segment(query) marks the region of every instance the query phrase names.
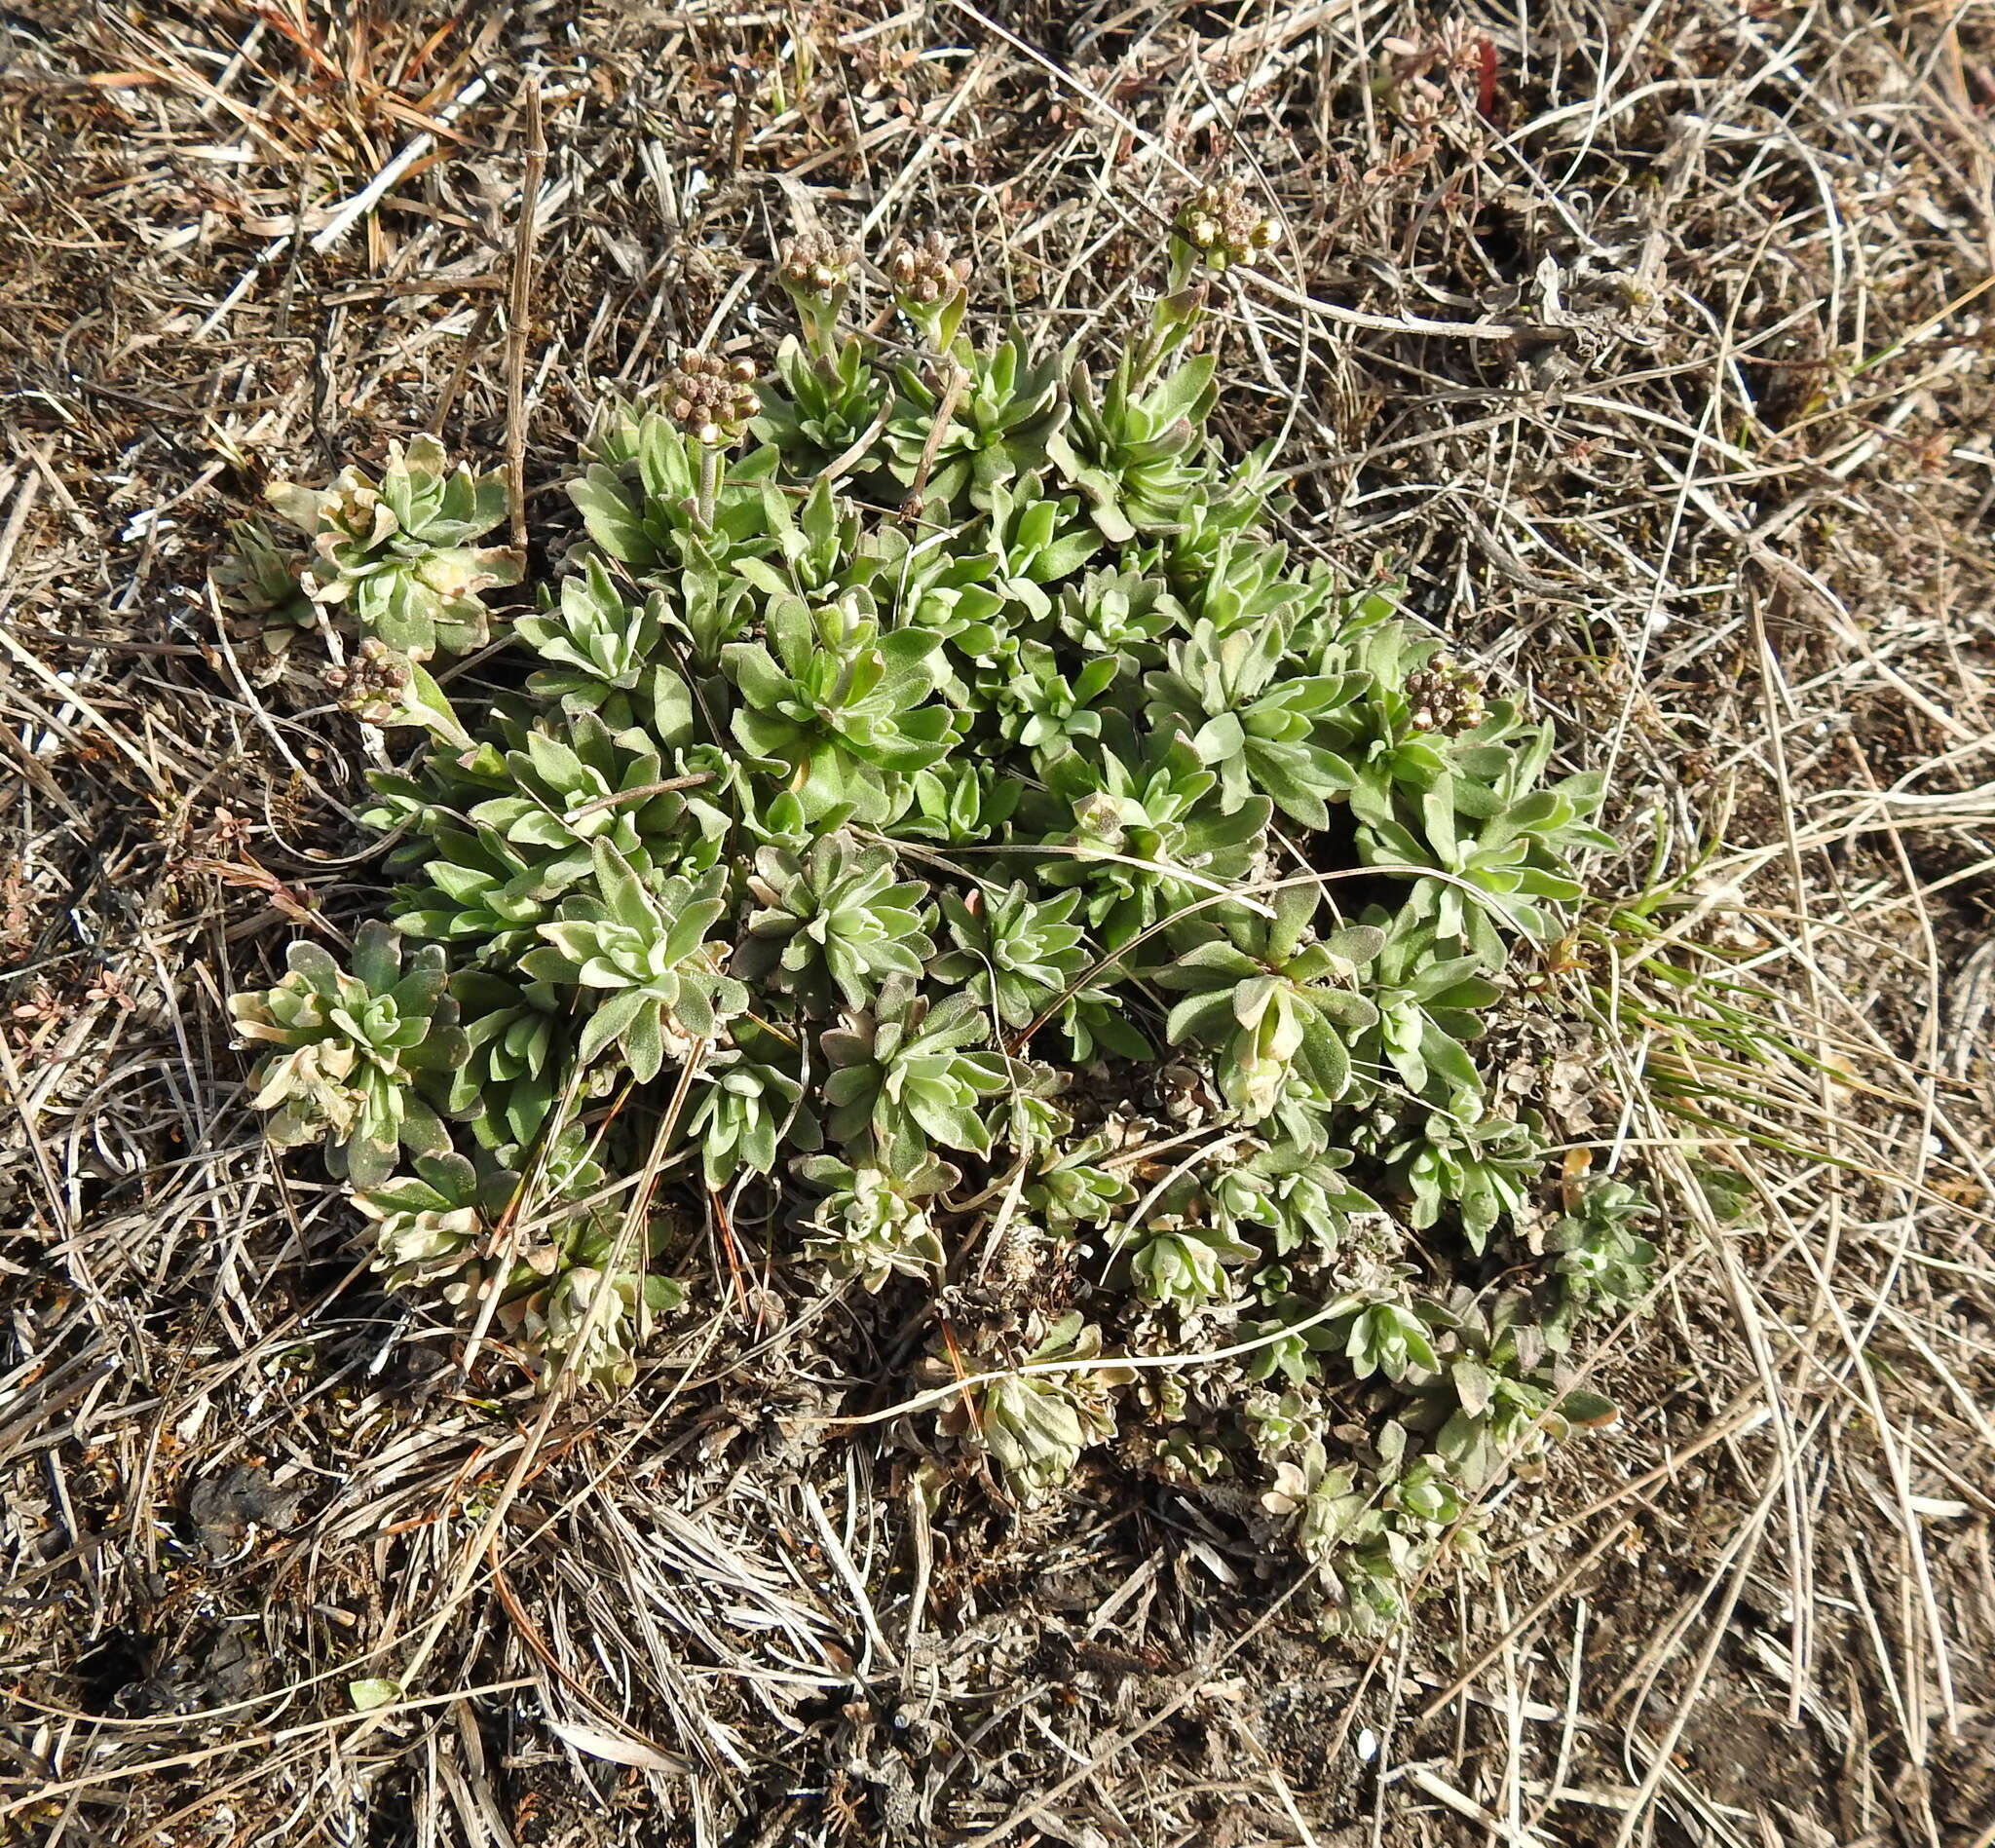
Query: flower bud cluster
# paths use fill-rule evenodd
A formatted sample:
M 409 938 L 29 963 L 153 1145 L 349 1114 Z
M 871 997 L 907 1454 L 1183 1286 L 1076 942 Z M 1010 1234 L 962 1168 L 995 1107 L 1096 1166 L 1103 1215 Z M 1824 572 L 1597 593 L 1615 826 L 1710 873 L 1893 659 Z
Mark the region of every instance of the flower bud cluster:
M 382 727 L 392 723 L 402 707 L 412 677 L 409 659 L 377 636 L 363 637 L 348 666 L 327 668 L 322 678 L 339 694 L 339 705 L 366 723 Z
M 1437 655 L 1428 666 L 1409 672 L 1403 685 L 1412 724 L 1417 729 L 1453 736 L 1475 728 L 1485 717 L 1482 676 L 1458 666 L 1449 657 Z
M 666 376 L 663 406 L 668 416 L 698 442 L 714 447 L 727 447 L 739 440 L 747 422 L 760 412 L 760 399 L 753 388 L 757 373 L 752 361 L 745 359 L 727 360 L 718 355 L 691 351 L 681 356 Z
M 900 242 L 889 251 L 885 265 L 888 279 L 902 304 L 927 308 L 947 300 L 965 285 L 972 266 L 967 258 L 951 258 L 949 245 L 939 233 L 931 230 L 918 243 Z
M 853 245 L 819 232 L 806 232 L 783 242 L 778 251 L 778 278 L 784 287 L 794 294 L 826 297 L 842 293 L 848 285 L 858 252 Z
M 1177 220 L 1179 230 L 1213 269 L 1223 270 L 1231 265 L 1245 263 L 1275 245 L 1280 236 L 1279 220 L 1261 211 L 1248 198 L 1246 186 L 1240 179 L 1228 179 L 1204 185 L 1187 200 Z

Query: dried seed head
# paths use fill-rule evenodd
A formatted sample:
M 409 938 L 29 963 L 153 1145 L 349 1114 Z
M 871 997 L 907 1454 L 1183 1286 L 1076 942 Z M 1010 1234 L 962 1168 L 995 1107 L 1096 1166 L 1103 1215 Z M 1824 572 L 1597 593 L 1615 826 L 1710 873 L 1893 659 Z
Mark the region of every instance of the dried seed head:
M 1023 1290 L 1032 1284 L 1041 1269 L 1046 1254 L 1045 1240 L 1032 1227 L 1020 1223 L 1015 1223 L 1006 1229 L 994 1256 L 992 1273 L 995 1281 L 1009 1290 Z
M 731 361 L 711 353 L 692 352 L 681 355 L 666 378 L 664 402 L 665 415 L 704 445 L 722 447 L 738 441 L 748 421 L 760 411 L 760 400 L 752 386 L 757 375 L 754 363 L 744 358 Z
M 1187 200 L 1179 212 L 1178 229 L 1213 269 L 1223 270 L 1233 264 L 1249 262 L 1258 253 L 1273 246 L 1280 238 L 1280 223 L 1249 202 L 1245 184 L 1236 178 L 1206 184 Z
M 1427 666 L 1409 673 L 1403 689 L 1413 728 L 1451 736 L 1473 729 L 1485 716 L 1482 676 L 1460 667 L 1447 655 L 1437 655 Z
M 971 273 L 969 258 L 951 258 L 949 245 L 937 231 L 929 230 L 919 243 L 899 242 L 887 254 L 885 269 L 897 296 L 905 306 L 930 307 L 949 298 L 963 286 Z
M 857 254 L 855 245 L 817 232 L 808 232 L 783 242 L 779 248 L 777 276 L 783 286 L 794 294 L 826 297 L 842 292 L 848 284 Z

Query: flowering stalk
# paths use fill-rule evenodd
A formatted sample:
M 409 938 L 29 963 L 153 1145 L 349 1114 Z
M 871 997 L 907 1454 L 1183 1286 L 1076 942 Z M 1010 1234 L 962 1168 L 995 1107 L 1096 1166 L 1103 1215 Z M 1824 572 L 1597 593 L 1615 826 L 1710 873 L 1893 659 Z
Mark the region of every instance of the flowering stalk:
M 838 344 L 838 319 L 857 254 L 853 245 L 818 232 L 808 232 L 783 242 L 778 252 L 777 279 L 797 311 L 807 344 L 821 369 L 833 366 Z
M 694 440 L 698 450 L 698 478 L 696 509 L 700 527 L 712 530 L 724 451 L 739 441 L 760 401 L 753 388 L 757 370 L 750 359 L 725 360 L 718 355 L 693 352 L 682 355 L 668 375 L 665 387 L 665 410 L 672 421 Z
M 1167 286 L 1152 309 L 1150 326 L 1131 358 L 1131 382 L 1138 390 L 1153 376 L 1165 361 L 1186 345 L 1203 319 L 1210 289 L 1205 273 L 1222 273 L 1233 266 L 1247 264 L 1280 241 L 1280 222 L 1252 206 L 1243 181 L 1233 179 L 1204 184 L 1184 203 L 1174 223 Z
M 967 303 L 966 283 L 971 268 L 968 258 L 952 258 L 949 245 L 938 232 L 930 231 L 918 243 L 902 242 L 889 252 L 885 266 L 899 308 L 937 356 L 949 356 Z

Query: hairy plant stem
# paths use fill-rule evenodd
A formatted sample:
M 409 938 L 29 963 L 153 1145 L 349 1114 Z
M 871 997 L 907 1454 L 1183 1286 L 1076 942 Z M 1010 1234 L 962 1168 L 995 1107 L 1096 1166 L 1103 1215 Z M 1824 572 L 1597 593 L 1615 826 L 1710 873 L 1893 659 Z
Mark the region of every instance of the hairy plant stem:
M 713 445 L 701 443 L 699 447 L 699 482 L 696 511 L 701 529 L 705 532 L 712 532 L 721 473 L 721 452 Z

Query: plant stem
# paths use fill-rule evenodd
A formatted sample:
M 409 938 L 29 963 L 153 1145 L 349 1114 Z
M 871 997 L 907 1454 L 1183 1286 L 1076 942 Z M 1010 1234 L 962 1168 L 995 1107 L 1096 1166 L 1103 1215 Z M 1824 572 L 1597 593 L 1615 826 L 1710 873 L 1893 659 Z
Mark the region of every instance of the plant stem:
M 701 529 L 708 532 L 712 530 L 719 487 L 721 456 L 718 448 L 702 442 L 699 446 L 699 478 L 696 512 Z

